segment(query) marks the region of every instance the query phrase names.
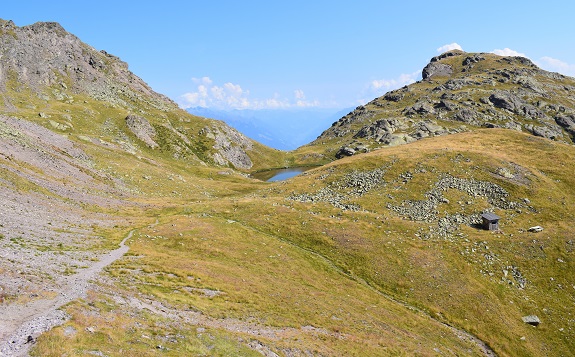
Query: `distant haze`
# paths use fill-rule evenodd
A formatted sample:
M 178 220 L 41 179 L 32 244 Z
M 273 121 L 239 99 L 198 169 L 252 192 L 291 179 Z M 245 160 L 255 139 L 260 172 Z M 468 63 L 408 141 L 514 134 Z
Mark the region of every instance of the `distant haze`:
M 354 109 L 348 108 L 340 110 L 332 109 L 273 110 L 219 110 L 200 107 L 188 108 L 190 114 L 213 119 L 222 120 L 245 135 L 267 146 L 281 150 L 293 150 L 314 140 L 333 123 Z

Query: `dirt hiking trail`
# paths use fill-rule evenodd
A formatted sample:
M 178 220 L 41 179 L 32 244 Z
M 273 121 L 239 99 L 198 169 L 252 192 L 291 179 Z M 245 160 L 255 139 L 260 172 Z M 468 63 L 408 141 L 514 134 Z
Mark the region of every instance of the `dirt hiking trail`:
M 37 300 L 24 304 L 13 304 L 0 307 L 0 356 L 27 356 L 30 347 L 38 336 L 56 326 L 63 324 L 69 318 L 66 314 L 58 309 L 68 303 L 85 296 L 90 285 L 90 281 L 106 267 L 124 255 L 130 249 L 124 243 L 133 236 L 133 229 L 122 241 L 118 248 L 100 257 L 100 261 L 74 275 L 66 278 L 67 283 L 55 298 Z

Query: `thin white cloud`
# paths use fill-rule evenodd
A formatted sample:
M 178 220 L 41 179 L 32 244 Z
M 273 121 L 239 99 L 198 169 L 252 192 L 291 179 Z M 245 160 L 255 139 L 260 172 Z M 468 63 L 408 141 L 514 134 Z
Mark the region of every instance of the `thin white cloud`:
M 575 76 L 575 64 L 570 64 L 555 58 L 545 56 L 535 63 L 542 68 L 549 71 L 558 72 L 570 76 Z
M 437 52 L 440 53 L 442 53 L 453 50 L 461 50 L 463 51 L 462 47 L 458 44 L 454 42 L 454 43 L 444 45 L 438 48 L 437 47 Z
M 382 93 L 390 90 L 399 88 L 406 85 L 416 82 L 421 72 L 419 71 L 408 74 L 402 74 L 398 77 L 393 79 L 387 79 L 373 80 L 370 84 L 370 90 L 374 92 L 384 94 Z
M 242 89 L 240 85 L 234 84 L 229 82 L 224 84 L 223 86 L 214 85 L 212 80 L 208 77 L 204 77 L 200 78 L 192 78 L 192 82 L 197 84 L 196 91 L 186 93 L 180 96 L 180 104 L 183 108 L 187 108 L 199 106 L 204 107 L 217 107 L 221 108 L 228 107 L 239 109 L 249 107 L 249 102 L 246 96 L 249 96 L 249 92 Z
M 313 101 L 297 100 L 295 104 L 296 107 L 303 108 L 318 107 L 322 104 L 319 101 L 315 100 Z
M 505 48 L 503 49 L 496 49 L 491 52 L 494 53 L 494 54 L 502 56 L 513 56 L 528 57 L 523 53 L 516 51 L 509 48 Z
M 187 104 L 181 106 L 184 108 L 197 107 L 197 106 L 202 107 L 206 107 L 206 103 L 200 99 L 198 97 L 197 93 L 187 93 L 183 95 L 182 96 L 181 100 Z
M 404 86 L 415 82 L 421 78 L 421 71 L 416 71 L 416 72 L 405 74 L 400 74 L 397 78 L 387 79 L 380 79 L 371 81 L 366 87 L 366 89 L 361 93 L 361 97 L 354 102 L 359 105 L 362 105 L 374 99 L 374 97 L 378 97 L 382 95 L 391 90 L 397 89 Z
M 194 83 L 206 85 L 210 85 L 212 82 L 212 81 L 209 77 L 195 78 L 196 77 L 192 78 L 192 80 Z
M 320 102 L 316 100 L 310 101 L 307 100 L 304 92 L 300 89 L 294 91 L 295 105 L 296 107 L 301 108 L 317 107 L 321 104 Z
M 559 73 L 570 76 L 575 76 L 575 64 L 570 64 L 561 60 L 549 56 L 545 56 L 537 60 L 533 60 L 534 63 L 541 68 L 548 71 L 558 72 Z M 492 53 L 502 56 L 519 56 L 529 58 L 526 54 L 507 48 L 501 49 L 497 49 L 492 51 Z
M 300 107 L 317 107 L 321 104 L 318 100 L 308 101 L 302 89 L 298 89 L 293 92 L 293 99 L 283 98 L 276 92 L 272 98 L 258 99 L 251 98 L 250 91 L 241 87 L 241 85 L 228 82 L 221 85 L 214 84 L 212 80 L 208 77 L 202 77 L 200 78 L 192 78 L 192 82 L 197 85 L 195 91 L 186 93 L 180 96 L 178 104 L 185 109 L 198 106 L 219 109 L 284 109 Z

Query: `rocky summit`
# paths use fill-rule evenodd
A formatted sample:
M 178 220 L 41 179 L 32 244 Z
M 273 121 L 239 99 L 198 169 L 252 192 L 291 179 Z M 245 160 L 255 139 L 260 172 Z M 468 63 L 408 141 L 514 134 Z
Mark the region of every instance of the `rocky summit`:
M 166 97 L 155 92 L 142 80 L 130 72 L 126 63 L 105 51 L 98 51 L 83 42 L 75 36 L 67 32 L 60 24 L 51 22 L 41 22 L 28 26 L 18 27 L 11 21 L 0 20 L 0 42 L 2 53 L 0 60 L 1 68 L 0 85 L 4 87 L 15 82 L 27 85 L 40 99 L 47 100 L 52 98 L 62 101 L 73 101 L 73 96 L 67 93 L 86 93 L 96 99 L 130 108 L 130 100 L 145 99 L 153 106 L 165 110 L 176 109 L 177 105 Z M 12 103 L 8 96 L 3 104 L 8 107 L 15 107 L 17 103 Z M 47 88 L 52 88 L 52 93 L 45 93 Z
M 312 143 L 290 152 L 272 150 L 220 122 L 188 114 L 128 70 L 128 65 L 111 54 L 89 46 L 54 22 L 20 27 L 2 19 L 0 27 L 0 356 L 400 356 L 569 356 L 575 349 L 575 236 L 575 210 L 574 79 L 540 70 L 525 58 L 453 51 L 434 57 L 423 70 L 421 81 L 388 93 L 342 117 Z M 251 173 L 301 165 L 310 170 L 284 181 L 264 182 L 251 177 Z
M 432 58 L 429 64 L 423 68 L 421 81 L 387 93 L 356 109 L 335 123 L 315 140 L 311 145 L 327 145 L 332 156 L 339 158 L 387 146 L 401 145 L 425 138 L 474 130 L 478 128 L 505 128 L 524 132 L 557 141 L 573 143 L 575 132 L 575 79 L 540 69 L 527 58 L 519 57 L 504 57 L 487 53 L 470 53 L 454 50 Z
M 221 122 L 191 116 L 185 113 L 169 98 L 152 90 L 144 81 L 129 70 L 128 64 L 104 50 L 98 51 L 65 30 L 59 23 L 41 22 L 19 28 L 11 21 L 0 20 L 0 85 L 4 111 L 19 116 L 33 117 L 37 116 L 59 131 L 80 135 L 84 134 L 75 123 L 83 119 L 104 120 L 106 133 L 117 132 L 112 140 L 118 142 L 128 151 L 137 151 L 139 146 L 159 149 L 181 158 L 245 169 L 253 168 L 251 156 L 264 156 L 274 151 L 261 145 L 255 145 L 245 136 Z M 115 113 L 104 113 L 94 107 L 103 104 Z M 72 109 L 82 108 L 79 112 Z

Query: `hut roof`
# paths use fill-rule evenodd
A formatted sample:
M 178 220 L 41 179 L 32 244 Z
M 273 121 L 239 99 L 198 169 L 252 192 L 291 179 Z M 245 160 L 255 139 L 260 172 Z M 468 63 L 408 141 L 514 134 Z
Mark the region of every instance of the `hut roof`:
M 497 220 L 501 219 L 500 218 L 500 217 L 493 213 L 489 212 L 481 214 L 481 217 L 486 219 L 490 221 Z

